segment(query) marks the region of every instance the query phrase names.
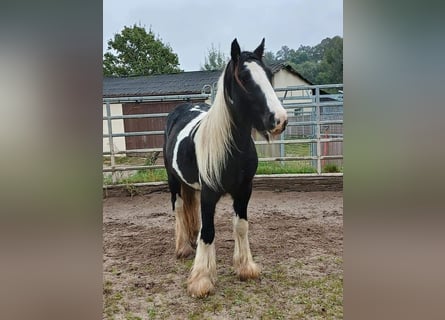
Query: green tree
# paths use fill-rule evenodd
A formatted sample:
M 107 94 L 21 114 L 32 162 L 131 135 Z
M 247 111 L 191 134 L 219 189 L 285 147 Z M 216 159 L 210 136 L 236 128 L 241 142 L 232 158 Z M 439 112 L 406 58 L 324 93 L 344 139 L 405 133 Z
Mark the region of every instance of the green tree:
M 305 78 L 311 82 L 315 84 L 317 84 L 317 78 L 319 71 L 319 64 L 313 61 L 306 61 L 304 62 L 299 64 L 295 64 L 291 63 L 291 64 L 294 68 L 296 70 Z
M 308 46 L 305 46 L 301 45 L 294 53 L 291 57 L 291 62 L 298 64 L 305 63 L 305 62 L 313 60 L 313 58 L 312 47 Z
M 279 62 L 272 51 L 266 51 L 264 54 L 263 60 L 266 65 L 270 66 L 278 62 Z
M 216 48 L 212 42 L 211 47 L 208 51 L 208 54 L 205 60 L 204 66 L 200 66 L 202 71 L 207 71 L 222 70 L 225 66 L 228 61 L 228 59 L 220 49 L 221 48 L 216 49 Z
M 289 48 L 288 46 L 284 45 L 284 47 L 283 45 L 279 51 L 278 49 L 276 56 L 277 60 L 281 61 L 282 62 L 290 62 L 295 53 L 295 50 Z
M 168 44 L 164 44 L 160 38 L 155 36 L 151 29 L 147 32 L 143 26 L 134 25 L 130 27 L 125 26 L 123 30 L 107 42 L 108 46 L 107 51 L 103 57 L 103 74 L 106 76 L 124 76 L 145 75 L 171 73 L 182 72 L 179 68 L 179 62 L 177 54 L 174 53 L 172 49 Z
M 318 84 L 322 84 L 343 83 L 343 39 L 337 35 L 336 37 L 323 39 L 320 43 L 312 47 L 310 46 L 300 46 L 297 50 L 291 49 L 286 46 L 282 46 L 281 50 L 278 51 L 276 56 L 281 61 L 289 63 L 304 77 L 313 83 Z
M 336 36 L 330 40 L 324 49 L 322 59 L 319 66 L 319 73 L 317 76 L 317 82 L 322 84 L 327 83 L 343 83 L 343 38 Z

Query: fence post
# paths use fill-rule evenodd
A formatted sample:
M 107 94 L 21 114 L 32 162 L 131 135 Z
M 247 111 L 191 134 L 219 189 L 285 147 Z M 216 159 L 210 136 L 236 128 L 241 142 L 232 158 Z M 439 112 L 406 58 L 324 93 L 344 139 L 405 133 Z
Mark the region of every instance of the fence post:
M 285 145 L 283 142 L 285 139 L 285 131 L 283 131 L 280 135 L 280 156 L 281 158 L 285 157 Z M 285 90 L 282 98 L 279 98 L 283 108 L 285 108 L 287 114 L 287 110 L 284 105 L 283 105 L 288 93 L 288 90 Z M 281 160 L 280 163 L 281 167 L 285 165 L 285 161 Z
M 114 184 L 116 181 L 115 173 L 114 169 L 115 167 L 115 160 L 114 147 L 112 125 L 111 112 L 110 103 L 106 101 L 107 126 L 108 124 L 108 138 L 109 142 L 110 152 L 111 170 L 112 169 L 111 173 L 112 183 Z
M 321 140 L 321 127 L 320 123 L 321 119 L 320 110 L 320 89 L 321 88 L 317 87 L 315 88 L 316 94 L 316 135 L 317 143 L 316 141 L 317 155 L 317 174 L 321 174 L 321 145 L 320 138 Z
M 283 143 L 285 139 L 285 132 L 283 131 L 280 135 L 280 156 L 281 158 L 285 157 L 285 144 Z M 281 160 L 280 161 L 281 166 L 283 166 L 285 165 L 285 161 Z

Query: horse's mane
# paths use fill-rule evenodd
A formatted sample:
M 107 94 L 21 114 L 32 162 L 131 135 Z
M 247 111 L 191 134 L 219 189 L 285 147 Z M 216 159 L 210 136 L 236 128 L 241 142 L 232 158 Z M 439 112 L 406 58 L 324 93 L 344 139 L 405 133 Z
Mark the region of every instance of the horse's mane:
M 217 90 L 214 101 L 207 114 L 202 120 L 195 134 L 195 146 L 197 163 L 199 170 L 200 176 L 204 183 L 214 190 L 221 186 L 221 174 L 226 165 L 227 158 L 231 150 L 233 143 L 233 139 L 231 127 L 232 123 L 232 118 L 226 101 L 224 84 L 225 74 L 228 68 L 223 72 L 218 81 Z

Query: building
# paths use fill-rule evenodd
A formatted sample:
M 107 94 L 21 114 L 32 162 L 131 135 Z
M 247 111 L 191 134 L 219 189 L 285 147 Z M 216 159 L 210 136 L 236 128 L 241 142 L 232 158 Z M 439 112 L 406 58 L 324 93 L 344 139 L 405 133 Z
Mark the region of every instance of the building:
M 203 93 L 208 95 L 211 91 L 211 87 L 215 87 L 222 71 L 195 71 L 172 74 L 132 77 L 106 77 L 103 81 L 103 100 L 113 100 L 110 106 L 112 116 L 126 115 L 167 113 L 184 99 L 193 103 L 206 102 L 210 104 L 210 100 L 205 98 Z M 163 131 L 165 124 L 165 117 L 156 117 L 154 118 L 112 119 L 112 126 L 113 134 L 137 132 L 142 131 Z M 152 134 L 150 135 L 117 137 L 113 138 L 114 151 L 125 152 L 150 148 L 161 148 L 163 143 L 163 134 Z M 279 63 L 271 66 L 273 76 L 272 83 L 275 88 L 291 87 L 312 84 L 288 64 Z M 103 137 L 103 152 L 110 152 L 109 138 Z M 301 95 L 307 99 L 311 94 L 310 89 L 306 92 L 298 91 L 298 93 L 293 91 L 290 95 Z M 104 134 L 108 134 L 107 120 L 103 121 Z M 283 96 L 285 92 L 277 92 L 278 96 Z M 106 109 L 104 104 L 104 118 L 106 115 Z

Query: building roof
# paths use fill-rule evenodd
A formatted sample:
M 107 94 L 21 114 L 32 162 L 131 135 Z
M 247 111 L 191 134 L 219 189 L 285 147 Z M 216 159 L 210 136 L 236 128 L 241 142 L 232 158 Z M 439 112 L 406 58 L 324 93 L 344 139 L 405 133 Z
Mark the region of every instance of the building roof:
M 197 94 L 201 93 L 205 85 L 213 85 L 218 81 L 221 71 L 194 71 L 190 72 L 183 72 L 179 73 L 144 76 L 114 77 L 104 77 L 103 82 L 103 98 L 122 97 L 145 96 L 173 95 L 192 94 Z M 309 84 L 312 84 L 288 64 L 284 63 L 277 63 L 270 66 L 273 75 L 282 69 L 285 69 L 301 78 Z
M 171 74 L 166 74 L 146 76 L 124 77 L 104 77 L 103 82 L 103 97 L 117 97 L 140 96 L 166 95 L 183 94 L 195 94 L 200 93 L 205 85 L 212 85 L 218 81 L 221 71 L 195 71 L 193 72 L 186 72 Z
M 299 77 L 310 85 L 312 85 L 314 84 L 303 76 L 288 63 L 282 62 L 278 62 L 270 65 L 268 65 L 272 72 L 274 74 L 283 69 L 284 69 L 295 75 Z

